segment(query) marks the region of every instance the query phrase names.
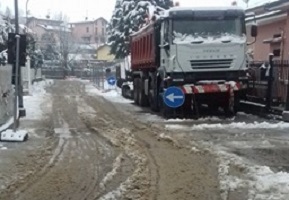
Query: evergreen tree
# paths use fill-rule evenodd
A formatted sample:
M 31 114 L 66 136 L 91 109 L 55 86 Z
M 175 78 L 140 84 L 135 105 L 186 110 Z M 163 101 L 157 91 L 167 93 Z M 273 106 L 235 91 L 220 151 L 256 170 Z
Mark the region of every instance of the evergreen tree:
M 155 8 L 158 7 L 166 9 L 172 7 L 172 0 L 116 0 L 115 10 L 114 10 L 109 26 L 109 36 L 108 40 L 111 45 L 111 53 L 114 54 L 118 58 L 123 58 L 130 53 L 129 48 L 130 35 L 134 32 L 137 32 L 140 28 L 146 24 L 146 20 L 149 16 L 147 14 L 151 8 Z M 156 15 L 157 13 L 157 9 L 154 9 Z
M 1 16 L 0 14 L 0 65 L 4 65 L 6 63 L 7 59 L 6 48 L 7 50 L 8 33 L 14 31 L 14 27 L 13 26 L 10 22 L 10 18 L 5 16 Z

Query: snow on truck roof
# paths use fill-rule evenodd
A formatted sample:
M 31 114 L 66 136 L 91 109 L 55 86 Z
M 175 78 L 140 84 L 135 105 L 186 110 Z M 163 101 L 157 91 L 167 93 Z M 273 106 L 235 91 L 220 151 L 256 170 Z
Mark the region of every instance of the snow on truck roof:
M 174 7 L 164 11 L 163 12 L 161 15 L 163 17 L 169 17 L 171 12 L 192 11 L 192 12 L 196 11 L 200 12 L 201 11 L 230 11 L 228 10 L 235 11 L 244 12 L 245 14 L 245 10 L 243 8 L 236 6 L 228 6 L 226 7 Z
M 160 13 L 160 17 L 162 18 L 166 18 L 170 16 L 170 13 L 176 11 L 239 11 L 245 13 L 245 11 L 243 8 L 236 6 L 229 6 L 225 7 L 174 7 L 167 10 L 165 10 Z M 149 29 L 149 28 L 152 24 L 153 23 L 149 23 L 136 32 L 135 32 L 131 34 L 132 38 L 134 36 L 140 35 L 138 34 L 142 32 L 145 30 Z
M 222 11 L 229 10 L 244 10 L 243 8 L 236 6 L 228 6 L 226 7 L 175 7 L 171 8 L 168 10 L 166 11 L 180 11 L 184 10 L 185 12 L 185 10 L 200 11 L 213 11 L 218 10 Z

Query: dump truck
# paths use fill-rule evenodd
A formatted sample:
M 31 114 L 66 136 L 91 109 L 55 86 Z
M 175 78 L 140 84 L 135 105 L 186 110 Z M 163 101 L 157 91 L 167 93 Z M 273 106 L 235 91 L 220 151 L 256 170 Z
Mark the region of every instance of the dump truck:
M 246 93 L 248 79 L 247 72 L 247 41 L 244 10 L 235 6 L 230 7 L 200 8 L 190 8 L 174 7 L 168 10 L 163 10 L 159 16 L 153 16 L 148 24 L 135 33 L 131 35 L 130 44 L 130 77 L 128 81 L 133 83 L 132 95 L 135 103 L 140 106 L 149 106 L 154 111 L 160 111 L 164 117 L 171 118 L 169 117 L 199 116 L 201 108 L 205 108 L 212 111 L 217 110 L 222 110 L 228 115 L 233 115 L 238 109 L 239 101 Z M 251 37 L 257 37 L 257 26 L 252 24 L 251 31 Z

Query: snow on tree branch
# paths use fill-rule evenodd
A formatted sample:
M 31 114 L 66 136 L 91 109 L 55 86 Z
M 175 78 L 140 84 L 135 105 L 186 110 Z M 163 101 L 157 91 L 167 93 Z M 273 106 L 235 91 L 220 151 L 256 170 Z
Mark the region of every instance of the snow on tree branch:
M 136 32 L 145 25 L 149 17 L 156 15 L 162 10 L 170 8 L 173 4 L 171 0 L 116 0 L 115 10 L 114 11 L 110 22 L 108 27 L 109 31 L 109 36 L 108 41 L 111 46 L 111 53 L 117 57 L 115 58 L 123 58 L 127 56 L 130 52 L 129 47 L 129 38 L 132 33 Z

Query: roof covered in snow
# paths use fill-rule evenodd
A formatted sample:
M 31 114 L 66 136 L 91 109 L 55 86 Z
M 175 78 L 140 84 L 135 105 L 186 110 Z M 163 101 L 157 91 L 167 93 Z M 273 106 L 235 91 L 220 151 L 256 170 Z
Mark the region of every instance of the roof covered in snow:
M 98 18 L 93 20 L 89 20 L 79 21 L 69 23 L 71 24 L 84 24 L 95 23 L 97 21 L 102 20 L 106 22 L 107 24 L 108 22 L 105 18 L 101 17 Z
M 62 26 L 58 26 L 44 25 L 38 24 L 38 26 L 44 28 L 45 30 L 52 31 L 60 31 L 71 32 L 71 31 L 68 27 Z

